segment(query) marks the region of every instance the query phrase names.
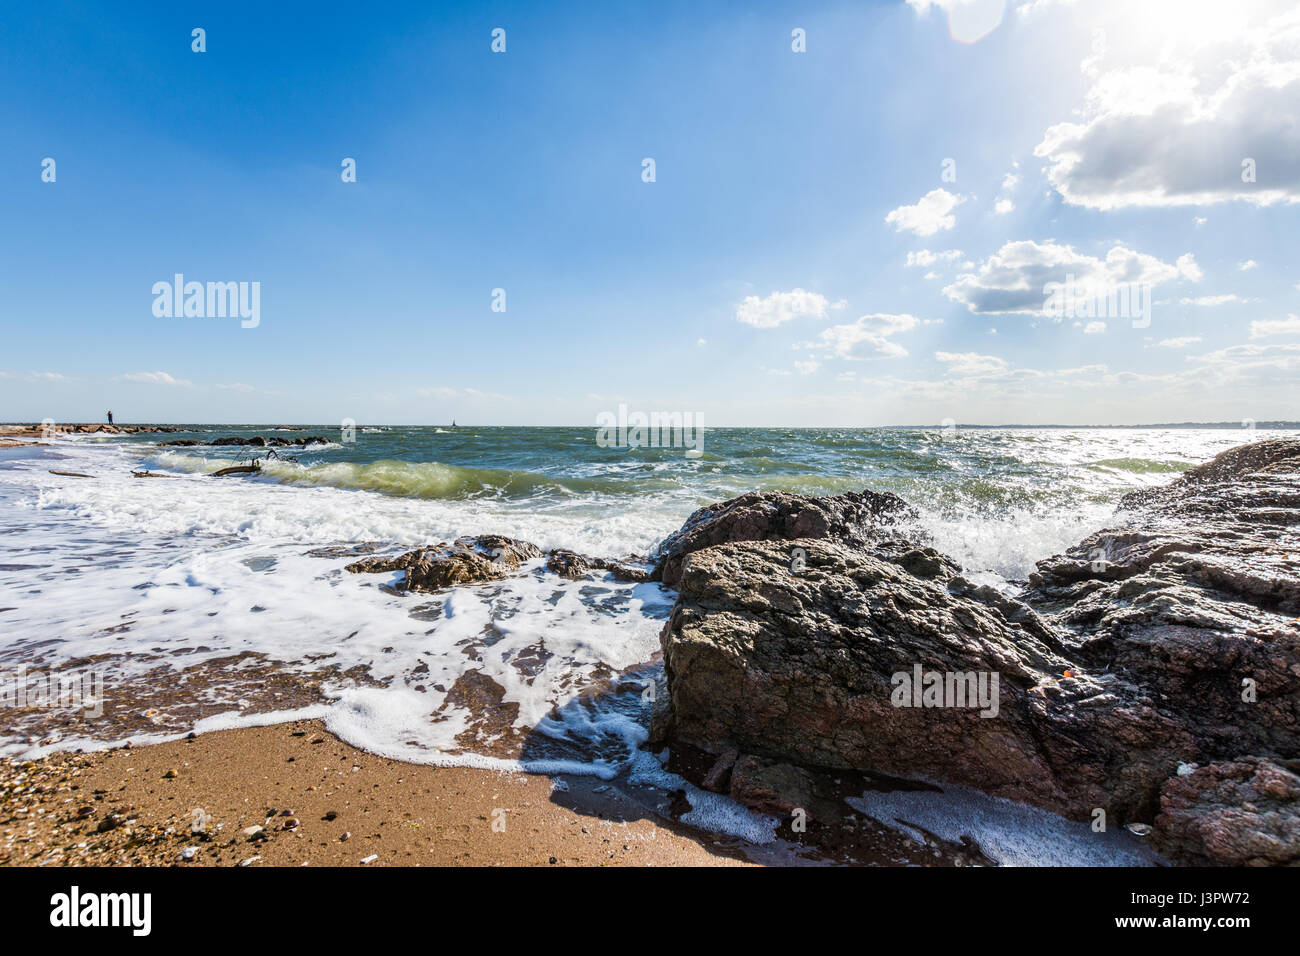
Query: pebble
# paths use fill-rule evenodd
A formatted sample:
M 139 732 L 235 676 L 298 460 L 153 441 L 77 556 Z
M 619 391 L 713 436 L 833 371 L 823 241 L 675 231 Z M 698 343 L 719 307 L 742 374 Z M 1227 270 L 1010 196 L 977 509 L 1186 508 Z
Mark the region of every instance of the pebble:
M 339 838 L 342 843 L 350 839 L 352 835 L 350 832 L 344 832 Z
M 197 852 L 197 847 L 187 847 L 180 851 L 179 858 L 183 861 L 192 861 Z
M 372 854 L 360 860 L 360 863 L 363 865 L 373 862 L 378 859 L 378 854 Z
M 173 779 L 178 777 L 179 775 L 178 771 L 174 769 L 169 769 L 164 773 L 163 778 L 166 779 Z
M 247 867 L 261 859 L 260 855 L 256 855 L 242 860 L 239 864 L 240 867 Z

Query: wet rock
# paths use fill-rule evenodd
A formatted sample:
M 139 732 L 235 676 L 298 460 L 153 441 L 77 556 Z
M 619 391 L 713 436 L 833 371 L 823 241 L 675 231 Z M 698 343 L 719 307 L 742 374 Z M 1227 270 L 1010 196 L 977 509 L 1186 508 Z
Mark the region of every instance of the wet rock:
M 1300 757 L 1300 490 L 1300 442 L 1281 439 L 1234 449 L 1165 486 L 1127 496 L 1117 525 L 1042 563 L 1020 598 L 969 582 L 943 554 L 880 532 L 879 517 L 902 509 L 819 505 L 752 495 L 700 511 L 665 546 L 662 570 L 680 594 L 661 636 L 668 692 L 653 707 L 650 740 L 654 746 L 680 741 L 716 755 L 738 750 L 730 791 L 744 802 L 778 813 L 802 800 L 802 768 L 840 768 L 963 784 L 1082 820 L 1101 807 L 1114 825 L 1156 823 L 1166 851 L 1177 859 L 1280 862 L 1294 851 L 1277 833 L 1296 822 L 1291 784 L 1274 769 Z M 952 706 L 954 690 L 979 691 L 979 674 L 995 706 Z M 933 701 L 894 692 L 933 676 L 942 684 Z M 815 528 L 817 536 L 777 540 L 790 525 Z M 1204 764 L 1234 768 L 1209 774 Z
M 347 565 L 346 570 L 356 573 L 406 572 L 404 580 L 396 586 L 403 590 L 433 592 L 454 586 L 502 579 L 519 570 L 522 562 L 542 556 L 541 550 L 530 543 L 498 535 L 483 535 L 460 538 L 450 544 L 445 542 L 411 551 L 395 557 L 372 557 Z
M 1223 866 L 1300 865 L 1300 761 L 1289 761 L 1290 768 L 1274 761 L 1254 756 L 1228 762 L 1216 763 L 1170 779 L 1161 793 L 1161 814 L 1156 818 L 1154 839 L 1163 853 L 1193 864 Z
M 566 549 L 555 549 L 548 554 L 547 568 L 558 575 L 573 580 L 578 580 L 600 572 L 607 572 L 617 581 L 641 583 L 651 580 L 652 574 L 646 569 L 622 562 L 606 559 L 589 557 Z
M 864 492 L 822 497 L 795 495 L 782 492 L 755 492 L 703 507 L 692 514 L 680 530 L 666 538 L 657 549 L 655 577 L 670 587 L 676 586 L 684 558 L 696 550 L 722 544 L 744 541 L 808 539 L 828 539 L 848 543 L 866 543 L 878 539 L 885 528 L 912 513 L 905 501 L 893 493 Z

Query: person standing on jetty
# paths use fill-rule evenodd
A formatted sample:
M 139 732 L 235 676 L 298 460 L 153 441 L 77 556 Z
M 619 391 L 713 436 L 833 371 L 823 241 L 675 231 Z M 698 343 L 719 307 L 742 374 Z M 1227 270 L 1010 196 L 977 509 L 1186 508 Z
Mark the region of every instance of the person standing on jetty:
M 113 425 L 113 413 L 110 409 L 107 413 L 107 421 L 109 425 Z

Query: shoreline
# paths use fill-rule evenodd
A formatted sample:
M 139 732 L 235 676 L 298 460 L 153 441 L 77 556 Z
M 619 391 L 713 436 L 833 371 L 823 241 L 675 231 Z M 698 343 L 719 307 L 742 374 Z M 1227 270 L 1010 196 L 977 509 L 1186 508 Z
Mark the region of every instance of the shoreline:
M 738 839 L 688 829 L 651 813 L 619 785 L 592 778 L 413 764 L 376 756 L 340 741 L 314 719 L 273 725 L 217 731 L 176 741 L 84 753 L 60 752 L 32 761 L 0 758 L 0 866 L 238 866 L 448 866 L 722 866 L 753 865 Z M 192 831 L 196 808 L 208 818 L 208 837 Z M 192 859 L 182 859 L 182 852 L 193 847 Z M 244 830 L 262 826 L 251 838 Z

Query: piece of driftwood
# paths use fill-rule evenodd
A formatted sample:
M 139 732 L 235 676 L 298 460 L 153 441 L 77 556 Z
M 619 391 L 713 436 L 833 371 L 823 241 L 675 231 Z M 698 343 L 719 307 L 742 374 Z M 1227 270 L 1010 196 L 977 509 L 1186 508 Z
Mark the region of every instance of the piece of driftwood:
M 173 475 L 153 472 L 147 470 L 143 471 L 133 471 L 132 473 L 134 478 L 165 478 L 176 477 Z
M 217 471 L 213 473 L 215 477 L 221 477 L 231 475 L 257 473 L 261 470 L 259 464 L 255 463 L 250 465 L 242 465 L 225 468 Z
M 85 474 L 65 471 L 54 470 L 50 469 L 48 473 L 55 475 L 82 478 L 93 478 L 97 476 Z

